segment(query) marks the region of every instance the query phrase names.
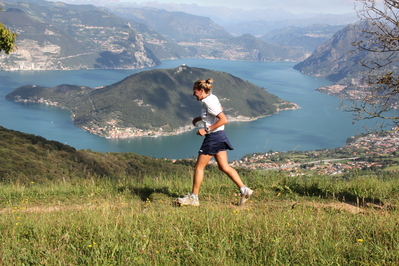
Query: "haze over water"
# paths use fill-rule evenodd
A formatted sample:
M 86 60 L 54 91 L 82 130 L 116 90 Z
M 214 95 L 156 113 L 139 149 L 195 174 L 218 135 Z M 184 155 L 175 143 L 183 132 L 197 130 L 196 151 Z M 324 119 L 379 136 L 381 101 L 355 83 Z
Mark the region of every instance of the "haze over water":
M 219 71 L 223 71 L 251 82 L 260 87 L 266 87 L 268 91 L 286 100 L 297 103 L 302 109 L 284 112 L 250 122 L 231 122 L 226 127 L 227 134 L 235 149 L 229 152 L 229 160 L 238 159 L 249 153 L 257 152 L 324 149 L 341 147 L 345 144 L 348 137 L 364 132 L 363 128 L 364 122 L 358 122 L 354 124 L 348 114 L 337 109 L 340 105 L 340 99 L 317 92 L 316 88 L 332 84 L 327 80 L 302 74 L 292 68 L 296 63 L 284 62 L 270 63 L 196 59 L 184 59 L 171 61 L 163 61 L 163 65 L 155 68 L 174 68 L 186 63 L 189 67 L 199 67 Z M 7 101 L 3 98 L 14 89 L 20 86 L 31 84 L 42 86 L 51 87 L 62 84 L 71 84 L 94 87 L 112 84 L 132 74 L 150 69 L 139 70 L 97 70 L 6 72 L 0 70 L 0 126 L 28 133 L 42 136 L 48 139 L 65 143 L 78 149 L 89 149 L 102 152 L 132 152 L 158 158 L 171 158 L 175 159 L 192 158 L 197 155 L 202 139 L 192 131 L 175 136 L 151 138 L 145 137 L 130 139 L 108 139 L 99 137 L 86 132 L 74 126 L 72 122 L 68 111 L 53 107 L 34 104 L 24 104 Z M 217 95 L 217 81 L 215 81 L 214 94 Z M 375 121 L 369 121 L 370 128 L 374 125 Z M 187 88 L 187 93 L 191 94 L 192 88 Z

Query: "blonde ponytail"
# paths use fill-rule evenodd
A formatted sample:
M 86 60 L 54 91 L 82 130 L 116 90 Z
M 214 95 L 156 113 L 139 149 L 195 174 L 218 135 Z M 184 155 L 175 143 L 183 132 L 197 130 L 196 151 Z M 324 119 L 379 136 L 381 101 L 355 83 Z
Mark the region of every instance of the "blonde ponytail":
M 212 84 L 213 83 L 213 79 L 209 78 L 211 79 L 203 80 L 199 80 L 194 83 L 194 89 L 204 89 L 208 94 L 209 92 L 213 87 Z

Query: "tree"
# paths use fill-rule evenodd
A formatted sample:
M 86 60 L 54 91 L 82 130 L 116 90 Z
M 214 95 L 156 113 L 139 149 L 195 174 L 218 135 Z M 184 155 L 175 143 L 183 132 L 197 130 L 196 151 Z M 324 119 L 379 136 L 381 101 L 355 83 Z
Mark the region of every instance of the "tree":
M 0 25 L 0 52 L 4 51 L 7 55 L 8 54 L 13 51 L 15 51 L 17 47 L 16 47 L 15 43 L 17 35 L 17 34 L 12 32 L 5 27 L 1 22 Z M 0 7 L 0 11 L 2 11 L 2 10 Z
M 355 0 L 360 3 L 360 8 L 356 7 L 358 16 L 364 23 L 360 23 L 364 26 L 360 29 L 360 37 L 354 44 L 358 51 L 366 51 L 368 56 L 360 62 L 366 69 L 363 85 L 365 91 L 364 98 L 359 102 L 355 103 L 350 107 L 345 107 L 347 111 L 353 112 L 355 120 L 381 118 L 388 122 L 381 126 L 381 131 L 388 131 L 383 127 L 389 125 L 397 131 L 399 131 L 399 117 L 390 110 L 398 107 L 399 99 L 399 1 L 391 0 L 375 1 L 377 0 Z

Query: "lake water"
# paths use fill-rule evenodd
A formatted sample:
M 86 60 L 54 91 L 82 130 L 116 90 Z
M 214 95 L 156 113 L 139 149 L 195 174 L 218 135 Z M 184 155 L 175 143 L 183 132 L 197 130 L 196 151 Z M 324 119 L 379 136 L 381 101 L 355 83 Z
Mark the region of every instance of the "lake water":
M 226 132 L 235 149 L 229 152 L 229 160 L 238 159 L 249 153 L 257 152 L 324 149 L 341 147 L 345 144 L 348 137 L 364 132 L 363 127 L 366 122 L 358 122 L 354 124 L 348 114 L 337 109 L 340 105 L 340 99 L 317 92 L 316 88 L 332 84 L 325 79 L 304 75 L 293 69 L 294 63 L 286 62 L 271 63 L 215 60 L 195 59 L 183 59 L 171 61 L 163 61 L 163 65 L 155 68 L 175 68 L 182 64 L 186 64 L 191 67 L 199 67 L 219 71 L 223 71 L 249 81 L 260 87 L 266 87 L 268 91 L 286 100 L 297 103 L 302 109 L 282 112 L 275 115 L 250 122 L 232 122 L 226 125 Z M 29 84 L 50 87 L 62 84 L 71 84 L 95 87 L 112 84 L 130 75 L 147 69 L 139 70 L 90 70 L 68 71 L 36 71 L 8 72 L 0 71 L 0 125 L 7 128 L 41 136 L 64 143 L 79 149 L 89 149 L 102 152 L 132 152 L 157 158 L 192 158 L 197 155 L 202 139 L 192 131 L 175 136 L 151 138 L 144 137 L 131 139 L 114 140 L 99 137 L 88 133 L 74 126 L 71 121 L 69 112 L 53 107 L 34 104 L 24 104 L 7 101 L 4 97 L 16 87 Z M 187 88 L 187 93 L 191 94 L 191 88 Z M 217 87 L 214 92 L 217 96 Z

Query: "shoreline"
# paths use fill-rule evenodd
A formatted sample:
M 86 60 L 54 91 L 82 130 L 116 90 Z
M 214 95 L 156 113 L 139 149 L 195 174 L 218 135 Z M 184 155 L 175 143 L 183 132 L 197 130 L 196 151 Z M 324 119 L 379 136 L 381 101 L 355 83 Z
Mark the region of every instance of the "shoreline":
M 183 133 L 188 132 L 196 128 L 200 128 L 201 127 L 190 125 L 186 126 L 180 127 L 177 130 L 173 131 L 164 132 L 161 127 L 159 131 L 153 130 L 146 130 L 133 127 L 121 128 L 112 125 L 112 129 L 99 127 L 95 128 L 89 128 L 85 126 L 81 126 L 80 128 L 92 134 L 109 139 L 126 139 L 138 137 L 162 137 L 178 135 Z M 229 122 L 249 122 L 266 117 L 277 114 L 282 111 L 296 110 L 300 109 L 299 105 L 295 103 L 291 103 L 292 107 L 280 109 L 278 108 L 276 113 L 269 115 L 262 116 L 254 118 L 242 116 L 235 117 L 227 116 Z
M 92 134 L 109 139 L 126 139 L 138 137 L 159 137 L 172 136 L 184 133 L 192 130 L 199 127 L 191 125 L 183 126 L 173 131 L 163 132 L 162 127 L 158 130 L 146 130 L 134 127 L 121 128 L 114 125 L 107 126 L 103 127 L 95 126 L 97 127 L 78 126 L 74 123 L 74 125 L 79 128 Z M 242 116 L 235 117 L 227 116 L 229 122 L 247 122 L 254 121 L 258 119 L 270 116 L 277 114 L 282 111 L 296 110 L 301 108 L 298 104 L 294 103 L 290 103 L 291 106 L 287 108 L 277 108 L 275 113 L 269 115 L 261 116 L 253 118 Z M 67 110 L 71 113 L 71 119 L 73 123 L 74 121 L 74 113 L 69 109 L 65 107 L 59 105 L 59 103 L 48 100 L 42 98 L 33 100 L 33 99 L 14 98 L 13 101 L 23 103 L 32 103 L 48 105 Z
M 24 99 L 17 97 L 11 100 L 15 101 L 14 102 L 42 104 L 59 108 L 67 110 L 71 113 L 71 119 L 75 126 L 83 130 L 95 135 L 109 139 L 126 139 L 138 137 L 161 137 L 178 135 L 192 130 L 199 127 L 198 126 L 188 125 L 180 127 L 173 131 L 163 131 L 162 127 L 159 128 L 159 130 L 146 130 L 134 127 L 130 127 L 122 128 L 118 127 L 113 124 L 106 126 L 101 127 L 99 126 L 92 127 L 90 128 L 86 126 L 79 126 L 74 123 L 74 115 L 73 111 L 68 108 L 59 105 L 59 103 L 54 101 L 43 99 L 45 98 L 33 99 Z M 258 119 L 270 116 L 277 114 L 282 111 L 296 110 L 301 108 L 298 104 L 289 102 L 285 102 L 284 104 L 290 104 L 290 107 L 284 108 L 276 108 L 276 112 L 272 114 L 256 117 L 254 118 L 242 116 L 233 117 L 227 115 L 228 121 L 231 122 L 247 122 L 254 121 Z

